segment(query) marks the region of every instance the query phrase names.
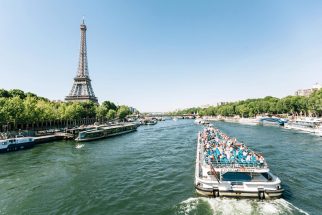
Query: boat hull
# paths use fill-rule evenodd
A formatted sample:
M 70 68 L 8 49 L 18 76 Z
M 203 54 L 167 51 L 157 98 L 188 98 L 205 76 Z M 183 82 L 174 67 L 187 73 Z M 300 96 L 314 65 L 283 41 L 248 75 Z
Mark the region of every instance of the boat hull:
M 33 142 L 24 142 L 26 143 L 13 144 L 7 145 L 9 146 L 5 148 L 1 148 L 0 150 L 0 153 L 12 152 L 15 151 L 27 149 L 31 148 L 36 144 Z
M 235 197 L 246 198 L 253 198 L 268 199 L 272 199 L 281 198 L 283 193 L 284 189 L 274 190 L 253 191 L 241 191 L 227 190 L 225 191 L 208 189 L 204 189 L 195 185 L 195 187 L 197 194 L 202 196 L 209 197 L 232 197 L 237 198 Z M 260 196 L 262 192 L 264 196 Z
M 136 131 L 138 129 L 134 129 L 132 130 L 124 131 L 120 132 L 107 135 L 99 136 L 101 137 L 90 138 L 82 139 L 76 138 L 75 141 L 80 142 L 87 142 L 96 140 L 103 139 L 110 137 L 124 134 Z

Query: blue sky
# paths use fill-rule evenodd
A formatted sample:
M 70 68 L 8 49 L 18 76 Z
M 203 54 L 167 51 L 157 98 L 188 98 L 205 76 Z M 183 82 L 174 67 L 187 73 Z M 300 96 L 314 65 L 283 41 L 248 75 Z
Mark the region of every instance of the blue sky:
M 248 98 L 264 97 L 268 95 L 283 97 L 294 93 L 297 89 L 310 87 L 317 82 L 322 83 L 322 1 L 272 0 L 263 1 L 253 0 L 202 1 L 182 0 L 145 0 L 65 1 L 61 0 L 51 1 L 30 0 L 26 1 L 0 0 L 0 88 L 10 89 L 17 88 L 35 93 L 50 99 L 61 100 L 69 93 L 77 68 L 80 37 L 79 27 L 83 14 L 86 18 L 89 71 L 95 93 L 99 101 L 110 100 L 120 104 L 132 105 L 142 111 L 167 111 L 180 108 L 212 104 L 222 101 L 233 101 Z

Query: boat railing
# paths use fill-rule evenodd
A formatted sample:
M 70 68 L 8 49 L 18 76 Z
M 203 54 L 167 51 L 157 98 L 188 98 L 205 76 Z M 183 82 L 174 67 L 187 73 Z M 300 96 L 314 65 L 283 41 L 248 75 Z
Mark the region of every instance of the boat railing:
M 256 161 L 238 161 L 228 162 L 212 161 L 211 163 L 214 168 L 232 168 L 237 169 L 235 168 L 250 169 L 261 169 L 268 168 L 268 166 L 266 162 Z

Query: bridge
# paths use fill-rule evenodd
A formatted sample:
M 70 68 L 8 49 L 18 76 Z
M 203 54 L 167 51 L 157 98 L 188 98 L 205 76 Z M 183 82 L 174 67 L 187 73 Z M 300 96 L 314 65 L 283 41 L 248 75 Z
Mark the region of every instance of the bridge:
M 194 118 L 198 115 L 194 114 L 176 114 L 176 115 L 165 113 L 148 113 L 144 114 L 144 116 L 149 117 L 172 117 L 187 118 Z

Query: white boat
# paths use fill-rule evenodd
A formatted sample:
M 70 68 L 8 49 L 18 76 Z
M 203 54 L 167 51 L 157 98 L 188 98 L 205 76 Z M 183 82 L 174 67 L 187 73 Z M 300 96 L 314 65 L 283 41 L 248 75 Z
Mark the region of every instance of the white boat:
M 291 129 L 300 131 L 308 133 L 312 133 L 318 135 L 320 135 L 322 132 L 322 120 L 317 118 L 297 118 L 299 119 L 289 120 L 286 124 L 285 122 L 284 127 L 287 129 Z
M 205 125 L 209 125 L 209 121 L 202 119 L 196 119 L 194 122 L 197 124 Z
M 276 176 L 271 173 L 265 160 L 262 155 L 250 150 L 243 144 L 239 143 L 236 139 L 232 139 L 215 128 L 209 127 L 198 135 L 195 174 L 195 187 L 197 193 L 204 196 L 219 197 L 252 197 L 262 199 L 280 198 L 284 190 L 281 188 L 281 180 Z M 227 148 L 232 151 L 227 152 Z M 247 155 L 245 160 L 245 151 Z M 230 158 L 227 157 L 230 152 Z M 219 150 L 221 146 L 223 150 Z M 252 158 L 248 157 L 252 154 Z
M 18 137 L 0 140 L 0 153 L 4 152 L 8 152 L 20 150 L 30 148 L 34 146 L 34 138 L 30 137 L 16 136 Z
M 154 125 L 158 123 L 158 120 L 153 118 L 144 118 L 146 119 L 142 119 L 141 122 L 142 125 Z

